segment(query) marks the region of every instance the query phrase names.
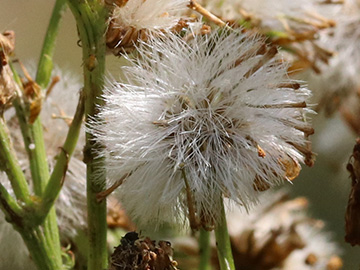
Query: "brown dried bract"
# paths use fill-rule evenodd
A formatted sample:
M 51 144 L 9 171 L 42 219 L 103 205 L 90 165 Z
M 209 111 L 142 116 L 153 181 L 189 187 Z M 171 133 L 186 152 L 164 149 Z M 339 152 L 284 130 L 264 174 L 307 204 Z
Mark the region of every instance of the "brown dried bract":
M 170 242 L 166 241 L 160 241 L 157 243 L 149 238 L 139 239 L 137 232 L 129 232 L 121 240 L 121 244 L 117 247 L 111 257 L 109 270 L 135 270 L 133 269 L 142 270 L 176 270 L 177 263 L 172 260 L 173 251 Z
M 345 218 L 346 225 L 345 226 L 346 231 L 345 240 L 353 246 L 356 245 L 360 245 L 360 182 L 359 184 L 360 176 L 360 139 L 358 138 L 354 147 L 352 157 L 351 155 L 350 160 L 347 165 L 347 169 L 350 173 L 351 181 L 351 191 L 349 196 L 347 208 Z
M 8 63 L 8 57 L 13 53 L 15 46 L 15 35 L 13 31 L 7 31 L 0 35 L 0 114 L 2 114 L 4 110 L 8 107 L 16 93 L 17 86 L 14 80 L 12 71 Z
M 105 0 L 105 3 L 110 10 L 114 8 L 116 6 L 121 7 L 125 5 L 128 1 L 129 0 Z
M 108 205 L 107 206 L 107 223 L 109 228 L 122 228 L 128 231 L 132 231 L 136 229 L 134 224 L 133 224 L 118 200 L 113 197 L 110 196 L 107 201 Z
M 108 30 L 106 34 L 106 43 L 107 47 L 113 54 L 118 56 L 123 53 L 129 53 L 134 50 L 138 40 L 146 40 L 147 34 L 147 29 L 137 29 L 131 26 L 119 26 L 113 19 L 109 25 Z

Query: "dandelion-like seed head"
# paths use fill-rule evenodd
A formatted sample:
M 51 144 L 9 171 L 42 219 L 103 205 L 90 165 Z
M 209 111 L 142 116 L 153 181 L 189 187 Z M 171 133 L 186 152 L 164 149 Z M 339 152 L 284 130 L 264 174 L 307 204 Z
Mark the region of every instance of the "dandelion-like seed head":
M 115 55 L 125 51 L 129 52 L 133 49 L 138 39 L 146 39 L 148 34 L 163 31 L 167 31 L 175 27 L 179 22 L 181 18 L 181 13 L 187 8 L 188 0 L 130 0 L 128 1 L 120 1 L 119 5 L 114 5 L 107 34 L 107 45 Z
M 213 225 L 218 218 L 222 197 L 228 197 L 246 207 L 255 203 L 259 192 L 285 180 L 291 180 L 298 175 L 300 169 L 299 162 L 312 165 L 312 155 L 307 137 L 313 130 L 306 121 L 305 114 L 308 110 L 305 102 L 310 92 L 286 76 L 286 65 L 274 58 L 277 51 L 275 47 L 267 47 L 262 38 L 233 31 L 223 30 L 207 35 L 198 35 L 187 41 L 172 33 L 166 39 L 150 38 L 147 43 L 141 43 L 138 49 L 140 57 L 131 60 L 132 66 L 124 68 L 129 83 L 115 85 L 107 90 L 105 95 L 106 105 L 100 114 L 106 121 L 103 125 L 96 122 L 90 123 L 91 128 L 105 148 L 103 154 L 107 159 L 109 177 L 115 181 L 125 174 L 129 174 L 119 191 L 124 206 L 130 216 L 137 221 L 139 226 L 155 220 L 156 224 L 176 218 L 182 218 L 184 213 L 195 216 L 203 226 Z

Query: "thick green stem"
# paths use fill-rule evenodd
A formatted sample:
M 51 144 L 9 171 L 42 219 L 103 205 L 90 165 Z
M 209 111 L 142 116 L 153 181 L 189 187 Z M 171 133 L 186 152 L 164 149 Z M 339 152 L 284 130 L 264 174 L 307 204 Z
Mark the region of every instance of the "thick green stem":
M 220 268 L 222 270 L 235 270 L 235 267 L 231 249 L 230 237 L 229 236 L 227 227 L 225 211 L 224 206 L 222 201 L 221 204 L 221 219 L 217 225 L 216 226 L 215 231 L 216 243 Z
M 54 252 L 54 249 L 49 242 L 45 235 L 41 227 L 25 229 L 23 228 L 18 228 L 15 225 L 15 229 L 17 229 L 21 235 L 31 255 L 31 257 L 37 267 L 38 270 L 57 270 L 64 269 L 60 260 L 60 264 L 57 258 L 57 252 L 59 251 Z
M 0 183 L 0 207 L 6 216 L 6 220 L 12 223 L 14 227 L 21 235 L 31 255 L 32 259 L 36 265 L 39 270 L 54 270 L 63 269 L 54 255 L 53 247 L 49 246 L 49 244 L 44 235 L 42 228 L 40 227 L 33 228 L 28 226 L 27 219 L 27 213 L 23 211 L 23 210 L 2 185 Z
M 198 240 L 199 246 L 200 259 L 199 266 L 199 270 L 207 270 L 211 269 L 210 264 L 211 253 L 210 238 L 210 232 L 205 230 L 202 228 L 200 229 L 199 242 Z
M 83 50 L 85 105 L 85 111 L 86 121 L 89 117 L 98 119 L 97 115 L 98 109 L 103 103 L 101 98 L 104 80 L 106 47 L 105 42 L 106 20 L 107 12 L 102 1 L 90 1 L 68 0 L 69 5 L 76 20 Z M 95 270 L 106 269 L 108 261 L 106 243 L 107 228 L 106 219 L 106 199 L 99 203 L 96 199 L 96 194 L 105 190 L 106 184 L 106 177 L 103 171 L 103 158 L 95 158 L 95 152 L 99 151 L 102 146 L 94 143 L 95 139 L 93 135 L 86 133 L 86 144 L 84 152 L 84 160 L 87 165 L 87 196 L 88 218 L 89 247 L 88 258 L 88 270 Z

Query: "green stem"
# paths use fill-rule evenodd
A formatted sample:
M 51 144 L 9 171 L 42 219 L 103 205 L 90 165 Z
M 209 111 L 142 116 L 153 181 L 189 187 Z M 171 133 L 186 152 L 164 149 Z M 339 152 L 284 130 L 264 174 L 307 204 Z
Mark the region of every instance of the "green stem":
M 200 229 L 199 242 L 199 247 L 200 259 L 199 270 L 207 270 L 211 269 L 210 264 L 211 253 L 210 238 L 210 232 L 205 230 L 202 228 Z
M 53 205 L 61 190 L 64 180 L 67 169 L 68 164 L 76 146 L 78 139 L 80 131 L 81 126 L 83 122 L 84 110 L 84 99 L 82 91 L 80 94 L 78 105 L 73 119 L 66 138 L 64 145 L 61 150 L 60 154 L 58 155 L 57 160 L 50 178 L 42 197 L 42 202 L 40 208 L 40 214 L 39 212 L 41 218 L 47 215 Z
M 231 245 L 227 227 L 225 211 L 224 206 L 222 201 L 221 203 L 221 219 L 217 225 L 216 226 L 215 231 L 216 243 L 220 268 L 222 270 L 235 270 L 235 267 L 231 249 Z
M 23 223 L 21 217 L 23 215 L 23 211 L 21 207 L 20 207 L 15 199 L 10 195 L 5 187 L 0 183 L 0 206 L 6 216 L 7 221 L 21 225 L 23 225 Z
M 86 121 L 89 117 L 97 118 L 98 107 L 102 105 L 103 101 L 100 97 L 102 93 L 105 68 L 105 61 L 106 47 L 105 42 L 106 20 L 107 12 L 102 1 L 90 1 L 68 0 L 68 3 L 76 20 L 83 50 L 85 103 L 85 111 Z M 86 144 L 84 152 L 84 160 L 87 165 L 87 196 L 88 218 L 89 249 L 88 256 L 88 270 L 93 270 L 106 269 L 108 259 L 107 255 L 106 240 L 107 225 L 106 220 L 106 199 L 99 203 L 96 199 L 96 194 L 105 190 L 106 186 L 106 177 L 103 171 L 104 159 L 95 157 L 95 153 L 101 150 L 102 146 L 94 143 L 95 137 L 87 132 L 86 137 Z
M 36 76 L 36 81 L 40 86 L 44 90 L 47 86 L 49 84 L 53 67 L 53 60 L 52 60 L 54 52 L 55 46 L 55 41 L 58 34 L 59 28 L 59 24 L 62 18 L 63 14 L 66 9 L 66 0 L 57 0 L 54 7 L 49 24 L 47 30 L 41 53 L 41 57 L 38 64 L 38 68 Z
M 38 268 L 52 270 L 63 269 L 59 233 L 56 218 L 55 208 L 53 206 L 48 215 L 41 226 L 31 225 L 31 228 L 24 228 L 15 224 L 15 228 L 19 231 L 29 249 L 31 255 Z M 49 179 L 49 170 L 43 135 L 43 128 L 39 116 L 33 124 L 29 124 L 25 107 L 22 101 L 19 97 L 14 103 L 17 114 L 24 139 L 25 147 L 29 157 L 30 167 L 35 194 L 40 197 L 44 190 Z M 36 78 L 36 82 L 44 91 L 50 80 L 52 69 L 52 58 L 54 51 L 56 38 L 59 28 L 59 23 L 66 6 L 66 0 L 57 0 L 55 4 L 49 25 L 46 33 L 40 58 Z
M 57 0 L 54 7 L 46 34 L 38 65 L 36 77 L 36 82 L 42 89 L 44 92 L 50 80 L 53 66 L 52 59 L 55 49 L 56 39 L 59 29 L 60 21 L 66 8 L 66 0 Z M 34 123 L 30 127 L 32 137 L 35 148 L 31 147 L 30 152 L 32 149 L 32 154 L 30 158 L 30 164 L 34 186 L 34 191 L 36 195 L 41 195 L 44 190 L 49 178 L 49 171 L 43 135 L 43 129 L 40 118 L 38 116 Z
M 3 211 L 6 217 L 6 220 L 11 223 L 14 227 L 21 235 L 31 255 L 32 259 L 37 266 L 39 270 L 54 270 L 63 269 L 54 256 L 52 247 L 51 247 L 46 239 L 41 227 L 30 227 L 26 221 L 28 221 L 27 216 L 25 216 L 29 213 L 24 212 L 22 208 L 18 204 L 14 198 L 10 195 L 4 187 L 0 183 L 0 207 Z
M 19 164 L 15 154 L 15 150 L 12 147 L 8 131 L 6 127 L 4 119 L 0 116 L 0 165 L 1 169 L 5 171 L 11 183 L 14 192 L 16 197 L 27 204 L 31 204 L 29 188 L 24 174 Z
M 66 8 L 66 0 L 56 0 L 43 44 L 37 71 L 36 80 L 37 83 L 42 89 L 44 91 L 50 80 L 53 65 L 52 64 L 52 57 L 54 53 L 56 41 L 62 16 Z M 31 133 L 35 147 L 30 160 L 30 165 L 34 186 L 34 191 L 36 195 L 41 195 L 45 188 L 49 179 L 49 170 L 43 135 L 43 129 L 40 118 L 38 116 L 34 123 L 30 127 Z M 44 222 L 43 227 L 44 241 L 47 245 L 47 250 L 53 265 L 58 268 L 49 268 L 52 269 L 62 269 L 61 247 L 58 227 L 57 223 L 55 207 L 52 207 L 47 217 Z
M 33 228 L 20 228 L 15 225 L 15 228 L 21 235 L 31 255 L 31 257 L 37 267 L 38 270 L 57 270 L 64 269 L 61 262 L 59 264 L 56 254 L 54 251 L 53 247 L 49 244 L 48 240 L 41 227 Z

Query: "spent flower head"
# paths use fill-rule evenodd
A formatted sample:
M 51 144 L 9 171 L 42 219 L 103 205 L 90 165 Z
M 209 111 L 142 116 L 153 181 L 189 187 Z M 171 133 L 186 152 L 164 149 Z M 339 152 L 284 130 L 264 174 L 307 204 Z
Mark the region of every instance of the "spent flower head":
M 115 55 L 125 51 L 129 51 L 133 50 L 134 46 L 138 39 L 145 39 L 149 33 L 154 33 L 164 31 L 168 31 L 175 27 L 180 21 L 182 12 L 187 8 L 188 0 L 132 0 L 126 1 L 116 1 L 112 7 L 111 16 L 107 33 L 107 45 Z
M 336 25 L 337 19 L 337 13 L 342 7 L 342 2 L 334 0 L 327 1 L 305 0 L 294 1 L 282 0 L 269 0 L 265 1 L 259 0 L 203 0 L 202 3 L 209 10 L 234 26 L 241 25 L 268 37 L 269 41 L 284 48 L 282 52 L 284 57 L 293 64 L 289 68 L 290 71 L 297 72 L 310 68 L 317 73 L 320 73 L 319 65 L 328 62 L 333 53 L 329 50 L 327 44 L 318 41 L 318 35 L 323 35 Z
M 267 47 L 263 39 L 236 31 L 220 30 L 207 35 L 191 35 L 191 31 L 185 34 L 186 39 L 170 33 L 165 39 L 151 38 L 138 46 L 138 58 L 128 60 L 133 64 L 123 69 L 129 83 L 116 83 L 105 91 L 104 97 L 106 104 L 99 115 L 105 122 L 93 120 L 90 124 L 90 129 L 105 147 L 101 154 L 107 157 L 108 176 L 114 181 L 125 178 L 119 190 L 123 205 L 129 214 L 140 226 L 152 221 L 159 223 L 183 217 L 184 213 L 206 226 L 216 223 L 220 211 L 221 197 L 228 197 L 246 207 L 256 202 L 259 191 L 266 189 L 285 180 L 292 180 L 298 175 L 301 161 L 312 166 L 312 154 L 307 136 L 314 131 L 305 120 L 305 114 L 308 110 L 305 102 L 310 92 L 287 77 L 287 66 L 274 57 L 277 51 L 275 47 Z

